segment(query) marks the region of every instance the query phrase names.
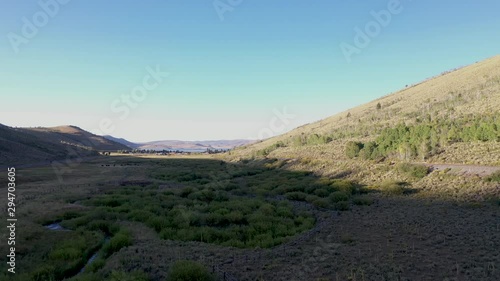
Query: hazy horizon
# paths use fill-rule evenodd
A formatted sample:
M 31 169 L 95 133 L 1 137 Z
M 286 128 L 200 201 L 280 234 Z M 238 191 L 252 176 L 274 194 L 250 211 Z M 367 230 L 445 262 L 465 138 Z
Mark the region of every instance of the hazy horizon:
M 0 88 L 3 108 L 0 114 L 0 123 L 10 126 L 24 127 L 74 125 L 95 133 L 140 142 L 163 140 L 209 140 L 254 139 L 283 133 L 301 125 L 319 120 L 372 100 L 456 67 L 467 65 L 498 54 L 500 22 L 497 13 L 500 3 L 493 1 L 470 3 L 388 0 L 365 3 L 320 1 L 313 4 L 302 1 L 287 1 L 285 10 L 283 2 L 245 1 L 222 13 L 212 2 L 188 3 L 180 1 L 137 3 L 133 2 L 57 1 L 0 3 L 0 33 L 4 35 L 0 41 Z M 379 25 L 365 43 L 359 45 L 358 27 L 364 34 L 374 22 Z M 358 49 L 346 57 L 346 46 Z M 56 7 L 39 3 L 60 3 Z M 129 100 L 134 92 L 138 98 Z

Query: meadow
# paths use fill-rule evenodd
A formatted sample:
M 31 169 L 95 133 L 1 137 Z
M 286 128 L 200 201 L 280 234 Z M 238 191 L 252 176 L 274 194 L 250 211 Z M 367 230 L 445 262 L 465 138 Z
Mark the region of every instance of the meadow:
M 41 167 L 18 169 L 17 208 L 18 212 L 17 265 L 18 272 L 14 277 L 6 275 L 0 276 L 4 280 L 179 280 L 187 272 L 197 272 L 203 280 L 233 280 L 283 280 L 403 280 L 432 280 L 437 276 L 444 280 L 497 280 L 499 275 L 499 204 L 490 200 L 460 202 L 456 200 L 446 200 L 446 196 L 422 196 L 428 192 L 418 184 L 437 176 L 423 173 L 419 166 L 397 165 L 393 172 L 407 175 L 408 181 L 388 181 L 375 185 L 364 184 L 349 177 L 349 173 L 325 175 L 280 159 L 269 158 L 231 162 L 216 156 L 148 157 L 113 155 L 84 162 L 75 167 L 59 181 L 51 167 Z M 488 184 L 495 184 L 498 175 L 483 180 Z M 56 223 L 61 230 L 49 230 L 45 226 Z

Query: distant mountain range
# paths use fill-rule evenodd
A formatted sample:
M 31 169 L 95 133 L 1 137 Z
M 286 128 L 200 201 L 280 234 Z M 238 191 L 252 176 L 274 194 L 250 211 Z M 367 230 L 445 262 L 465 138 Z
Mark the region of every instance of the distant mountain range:
M 10 127 L 0 124 L 0 166 L 6 165 L 25 164 L 29 164 L 69 158 L 81 157 L 97 155 L 99 151 L 106 151 L 129 150 L 128 146 L 122 144 L 91 133 L 75 126 L 63 126 L 48 128 L 37 127 L 35 128 L 16 128 Z
M 138 144 L 136 143 L 134 143 L 122 138 L 118 138 L 111 136 L 107 135 L 103 136 L 103 137 L 107 139 L 126 146 L 132 149 L 134 149 L 138 148 Z
M 222 140 L 200 141 L 192 141 L 170 140 L 155 141 L 142 143 L 134 143 L 129 141 L 122 138 L 118 138 L 111 136 L 103 136 L 110 140 L 127 146 L 134 149 L 147 150 L 155 150 L 159 151 L 164 150 L 177 150 L 181 151 L 202 152 L 208 149 L 221 149 L 226 150 L 241 146 L 255 142 L 251 140 Z
M 93 134 L 75 126 L 62 126 L 46 128 L 42 127 L 26 128 L 14 128 L 0 124 L 0 166 L 26 164 L 34 164 L 79 157 L 96 156 L 100 152 L 139 149 L 142 150 L 167 150 L 197 152 L 203 152 L 208 150 L 220 149 L 225 150 L 251 143 L 253 141 L 245 140 L 227 140 L 205 141 L 180 141 L 176 140 L 156 141 L 145 143 L 134 143 L 121 138 L 117 138 L 109 136 L 100 136 Z

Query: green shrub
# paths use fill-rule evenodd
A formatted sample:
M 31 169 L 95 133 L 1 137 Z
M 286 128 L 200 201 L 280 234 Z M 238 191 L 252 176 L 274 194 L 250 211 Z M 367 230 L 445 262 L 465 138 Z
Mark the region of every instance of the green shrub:
M 210 273 L 208 269 L 201 264 L 193 261 L 182 260 L 174 263 L 169 272 L 167 279 L 167 281 L 216 281 L 215 277 Z
M 140 271 L 126 272 L 116 271 L 112 271 L 111 275 L 110 276 L 109 281 L 149 281 L 149 279 L 145 273 Z
M 160 238 L 162 239 L 169 240 L 175 240 L 177 237 L 177 230 L 168 227 L 161 230 L 160 234 Z
M 243 248 L 245 247 L 245 243 L 239 240 L 235 239 L 231 239 L 221 244 L 224 246 L 239 248 Z
M 55 280 L 55 268 L 52 266 L 47 265 L 43 265 L 34 270 L 34 271 L 31 275 L 31 280 L 36 281 L 46 281 Z
M 320 186 L 324 186 L 328 185 L 333 181 L 330 178 L 326 177 L 321 177 L 317 182 L 318 185 Z
M 179 195 L 184 198 L 186 198 L 192 193 L 195 191 L 192 187 L 186 187 L 182 188 Z
M 220 190 L 219 190 L 215 192 L 215 195 L 214 200 L 218 202 L 222 202 L 227 201 L 229 200 L 229 196 L 227 192 Z
M 281 147 L 286 147 L 286 146 L 282 141 L 278 141 L 278 142 L 272 145 L 261 150 L 259 150 L 255 153 L 259 156 L 266 156 L 270 154 L 273 151 Z
M 358 157 L 361 150 L 362 148 L 363 150 L 363 144 L 359 142 L 355 142 L 351 141 L 346 144 L 345 152 L 347 157 L 352 159 L 353 158 Z
M 199 191 L 191 193 L 186 197 L 191 200 L 196 200 L 203 201 L 208 203 L 214 200 L 216 196 L 213 190 L 209 189 L 204 189 Z
M 156 230 L 155 231 L 159 232 L 164 228 L 168 226 L 169 226 L 169 221 L 163 217 L 156 216 L 152 216 L 154 217 L 150 217 L 146 222 L 146 226 L 147 225 L 152 228 Z
M 377 156 L 377 155 L 376 151 L 378 146 L 377 145 L 375 142 L 367 142 L 360 151 L 359 154 L 361 158 L 368 160 L 372 160 L 376 158 Z
M 130 233 L 129 233 L 125 231 L 121 230 L 116 235 L 111 238 L 109 242 L 104 245 L 102 250 L 106 258 L 107 257 L 108 257 L 122 248 L 129 246 L 132 244 L 132 239 Z
M 305 201 L 309 203 L 313 204 L 314 201 L 318 199 L 319 199 L 321 198 L 315 195 L 307 195 Z
M 130 213 L 128 216 L 130 219 L 134 221 L 145 222 L 154 215 L 150 212 L 143 210 L 135 210 L 131 212 Z
M 114 220 L 117 218 L 116 214 L 112 213 L 112 208 L 106 207 L 97 207 L 88 214 L 87 216 L 81 218 L 86 218 L 90 220 Z
M 401 195 L 405 193 L 404 183 L 402 183 L 394 181 L 386 181 L 379 185 L 381 191 L 386 194 L 391 195 Z
M 96 272 L 102 268 L 104 267 L 106 261 L 104 258 L 98 257 L 100 258 L 97 258 L 85 268 L 85 272 L 91 272 L 95 273 Z
M 344 191 L 336 191 L 332 193 L 331 193 L 329 197 L 330 201 L 335 203 L 338 202 L 343 201 L 347 201 L 351 195 Z
M 309 185 L 304 188 L 304 192 L 308 194 L 314 194 L 314 191 L 319 188 L 318 185 L 312 184 L 314 185 Z
M 294 146 L 301 146 L 305 144 L 306 142 L 304 137 L 302 136 L 296 136 L 294 137 L 293 137 L 292 141 L 291 141 L 293 145 Z
M 288 200 L 303 201 L 305 201 L 307 196 L 308 195 L 302 192 L 288 192 L 290 193 L 286 193 L 285 196 Z
M 77 229 L 79 227 L 88 225 L 91 220 L 92 219 L 88 216 L 81 216 L 83 217 L 74 218 L 69 220 L 65 220 L 60 224 L 65 228 L 74 230 Z
M 102 281 L 103 279 L 104 278 L 100 275 L 93 273 L 85 272 L 87 273 L 79 274 L 69 280 L 74 281 Z
M 69 212 L 64 213 L 62 217 L 63 220 L 68 220 L 80 217 L 83 215 L 81 212 L 71 211 L 67 211 Z
M 329 193 L 330 194 L 327 189 L 323 188 L 319 188 L 315 190 L 314 189 L 314 194 L 320 197 L 328 197 Z
M 236 183 L 231 182 L 229 183 L 228 183 L 222 187 L 223 190 L 228 191 L 234 190 L 240 188 L 240 186 Z
M 396 168 L 399 172 L 411 177 L 419 179 L 424 178 L 429 173 L 429 169 L 427 166 L 423 165 L 406 163 L 401 163 L 396 166 Z
M 357 196 L 352 199 L 353 204 L 358 205 L 363 205 L 368 206 L 372 204 L 373 204 L 374 200 L 370 197 L 366 196 Z
M 500 182 L 500 171 L 496 171 L 498 172 L 495 172 L 486 178 L 487 181 L 494 182 Z
M 315 134 L 313 134 L 308 137 L 307 136 L 307 141 L 306 141 L 308 145 L 315 145 L 324 144 L 328 143 L 332 141 L 332 138 L 328 136 Z
M 348 194 L 352 194 L 354 193 L 356 189 L 356 185 L 352 182 L 347 180 L 336 180 L 330 185 L 334 190 L 338 191 L 342 191 L 347 193 Z
M 321 208 L 326 208 L 330 205 L 329 204 L 328 200 L 321 198 L 319 198 L 315 200 L 311 203 L 315 206 Z
M 231 211 L 229 214 L 225 215 L 225 220 L 226 218 L 228 222 L 232 224 L 246 224 L 247 222 L 244 215 L 241 211 L 235 210 L 237 211 Z M 274 214 L 274 211 L 273 212 Z
M 109 235 L 110 235 L 117 232 L 119 228 L 117 225 L 111 222 L 103 220 L 95 220 L 97 221 L 93 221 L 88 224 L 87 229 L 97 231 L 101 231 Z
M 345 211 L 349 210 L 350 206 L 349 202 L 347 201 L 342 201 L 335 203 L 334 207 L 335 209 L 336 210 L 341 211 Z
M 80 249 L 76 247 L 65 247 L 55 250 L 54 250 L 49 254 L 50 259 L 57 260 L 64 260 L 66 261 L 78 259 L 81 255 L 81 253 L 82 253 Z

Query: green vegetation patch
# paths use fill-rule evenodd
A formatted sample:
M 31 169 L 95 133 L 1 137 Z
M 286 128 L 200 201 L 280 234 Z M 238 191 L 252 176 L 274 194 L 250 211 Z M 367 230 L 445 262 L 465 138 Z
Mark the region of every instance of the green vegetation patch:
M 393 181 L 386 181 L 379 185 L 380 190 L 385 194 L 390 195 L 403 195 L 406 191 L 406 184 L 401 182 Z
M 71 277 L 77 274 L 94 252 L 98 250 L 104 242 L 104 234 L 99 232 L 81 229 L 80 231 L 61 233 L 60 238 L 53 248 L 46 252 L 46 257 L 42 263 L 32 269 L 31 273 L 19 275 L 21 280 L 34 280 L 38 281 L 53 280 L 60 280 Z
M 424 160 L 433 155 L 438 154 L 443 147 L 449 144 L 458 142 L 489 141 L 500 141 L 500 120 L 496 115 L 472 116 L 463 116 L 454 120 L 443 119 L 433 120 L 429 117 L 424 120 L 418 119 L 415 124 L 410 125 L 400 124 L 391 128 L 386 128 L 382 130 L 376 140 L 364 143 L 356 142 L 349 142 L 346 144 L 345 151 L 347 157 L 352 158 L 359 157 L 363 159 L 372 160 L 378 159 L 382 157 L 396 157 L 407 160 L 419 158 Z
M 402 163 L 400 163 L 396 165 L 396 170 L 405 175 L 412 178 L 421 179 L 428 175 L 429 171 L 429 169 L 427 166 L 418 164 Z
M 498 172 L 495 172 L 486 178 L 487 181 L 494 182 L 500 182 L 500 171 L 496 171 Z
M 174 263 L 169 272 L 167 279 L 167 281 L 215 281 L 216 279 L 214 275 L 210 273 L 208 269 L 203 265 L 193 261 L 182 260 Z

